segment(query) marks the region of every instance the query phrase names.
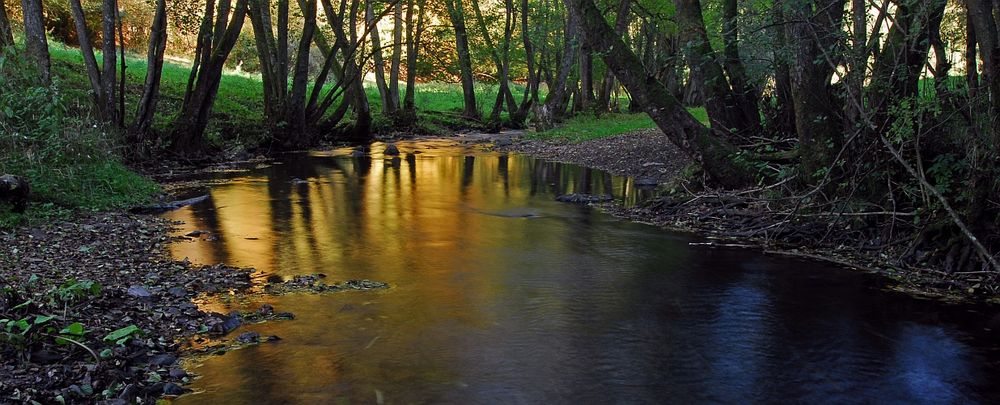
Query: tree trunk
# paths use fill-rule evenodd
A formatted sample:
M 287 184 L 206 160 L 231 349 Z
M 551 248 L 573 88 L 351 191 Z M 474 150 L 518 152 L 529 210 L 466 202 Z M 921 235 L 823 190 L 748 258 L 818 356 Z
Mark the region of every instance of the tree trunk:
M 991 114 L 991 129 L 993 133 L 993 147 L 1000 145 L 1000 106 L 1000 34 L 998 34 L 998 25 L 990 6 L 990 0 L 967 0 L 975 32 L 976 42 L 979 46 L 979 52 L 983 63 L 982 78 L 989 95 Z
M 580 23 L 579 18 L 574 9 L 567 9 L 567 13 L 563 47 L 560 64 L 556 74 L 555 83 L 549 82 L 549 90 L 542 113 L 546 114 L 538 118 L 546 123 L 550 128 L 552 121 L 561 119 L 566 113 L 566 107 L 569 97 L 568 80 L 573 67 L 578 47 L 576 41 Z
M 99 114 L 103 117 L 107 116 L 103 109 L 105 107 L 101 75 L 92 46 L 92 42 L 86 25 L 86 21 L 80 0 L 70 0 L 70 6 L 74 19 L 80 49 L 84 63 L 85 68 L 90 82 L 94 105 L 97 107 Z
M 974 99 L 977 97 L 979 82 L 977 50 L 977 40 L 976 42 L 974 23 L 971 8 L 966 4 L 966 16 L 967 20 L 966 29 L 966 41 L 965 56 L 966 76 L 969 98 Z
M 979 157 L 980 162 L 973 170 L 973 196 L 970 202 L 970 222 L 981 224 L 993 223 L 990 213 L 990 198 L 996 191 L 996 170 L 993 164 L 998 158 L 997 148 L 1000 143 L 1000 36 L 997 23 L 989 0 L 968 0 L 967 3 L 976 39 L 983 64 L 982 76 L 987 94 L 989 113 L 987 113 L 990 138 L 972 144 L 983 146 L 970 148 L 974 153 L 978 149 L 983 149 Z
M 116 28 L 116 4 L 115 0 L 103 0 L 102 5 L 102 34 L 103 38 L 102 45 L 103 64 L 101 76 L 102 97 L 103 96 L 101 109 L 104 114 L 103 119 L 110 123 L 115 123 L 119 121 L 119 115 L 117 109 L 117 73 L 116 60 L 117 50 L 115 42 Z
M 513 113 L 516 109 L 512 94 L 509 87 L 509 49 L 512 32 L 512 7 L 509 2 L 505 2 L 505 21 L 503 49 L 499 51 L 489 32 L 478 0 L 472 0 L 473 10 L 480 30 L 480 34 L 484 41 L 497 70 L 498 74 L 497 80 L 499 87 L 496 102 L 490 114 L 490 122 L 498 127 L 502 108 L 506 100 L 508 104 L 508 112 Z
M 416 118 L 415 98 L 416 68 L 421 41 L 422 33 L 424 28 L 425 8 L 425 0 L 417 0 L 417 6 L 419 9 L 416 28 L 412 24 L 413 0 L 409 0 L 409 5 L 407 15 L 407 71 L 406 86 L 404 100 L 404 109 L 406 118 L 408 124 L 415 122 Z
M 893 25 L 886 36 L 885 42 L 873 68 L 871 82 L 872 104 L 883 117 L 892 103 L 901 99 L 917 96 L 920 77 L 926 63 L 930 44 L 929 38 L 932 26 L 940 26 L 947 0 L 930 0 L 929 1 L 909 3 L 904 2 L 897 7 Z M 882 118 L 877 122 L 886 122 Z
M 220 83 L 225 62 L 236 42 L 242 29 L 247 12 L 247 0 L 237 0 L 231 19 L 227 18 L 228 24 L 220 18 L 215 27 L 225 27 L 223 34 L 215 36 L 221 39 L 204 50 L 204 58 L 197 69 L 192 69 L 193 83 L 191 94 L 185 97 L 186 101 L 182 106 L 179 114 L 173 123 L 174 133 L 171 147 L 174 152 L 184 155 L 203 153 L 204 143 L 203 135 L 208 123 Z M 219 6 L 219 10 L 228 10 L 231 0 L 223 0 Z M 210 39 L 212 33 L 210 28 L 208 33 Z M 229 13 L 219 13 L 221 17 Z M 206 18 L 211 18 L 211 14 L 206 14 Z
M 394 10 L 393 43 L 391 59 L 389 83 L 389 100 L 392 105 L 393 112 L 400 108 L 400 98 L 399 83 L 400 69 L 402 54 L 402 42 L 403 38 L 402 34 L 403 18 L 401 0 L 393 4 Z
M 25 45 L 27 54 L 35 61 L 43 84 L 48 85 L 51 81 L 51 65 L 43 17 L 41 0 L 21 0 L 24 25 Z
M 593 53 L 589 46 L 581 46 L 580 55 L 579 71 L 580 79 L 580 91 L 576 94 L 580 97 L 575 104 L 578 111 L 586 111 L 591 109 L 594 97 L 593 70 Z M 582 36 L 578 41 L 585 42 Z
M 740 129 L 752 133 L 759 133 L 761 129 L 757 105 L 760 97 L 759 92 L 749 81 L 739 50 L 738 7 L 737 0 L 725 0 L 723 6 L 723 30 L 724 54 L 724 68 L 729 78 L 738 114 L 742 115 L 739 119 L 745 127 Z
M 790 61 L 783 55 L 776 52 L 774 56 L 775 82 L 775 98 L 776 106 L 773 127 L 775 132 L 781 135 L 796 135 L 794 102 L 792 97 L 790 69 Z M 774 33 L 776 49 L 787 49 L 787 31 L 784 26 L 787 22 L 783 12 L 784 5 L 777 1 L 772 11 L 775 26 Z
M 790 49 L 796 57 L 790 72 L 792 99 L 794 103 L 796 128 L 799 139 L 799 155 L 801 159 L 801 174 L 807 183 L 823 169 L 829 168 L 836 150 L 842 142 L 842 127 L 838 120 L 829 87 L 830 76 L 833 69 L 823 56 L 821 49 L 836 40 L 842 22 L 845 0 L 812 0 L 795 4 L 787 6 L 789 22 L 786 26 Z M 819 14 L 813 15 L 814 5 Z
M 752 123 L 746 116 L 738 99 L 730 85 L 722 68 L 716 60 L 715 53 L 710 44 L 702 14 L 701 0 L 675 0 L 680 35 L 684 44 L 685 54 L 691 73 L 691 81 L 704 92 L 704 103 L 713 127 L 733 132 L 743 132 L 753 128 Z
M 461 2 L 457 3 L 453 0 L 445 0 L 445 4 L 448 10 L 451 21 L 454 28 L 456 40 L 456 46 L 463 92 L 464 107 L 463 116 L 467 118 L 477 120 L 480 118 L 476 102 L 471 57 L 469 49 L 468 37 L 463 7 Z
M 291 130 L 286 137 L 286 145 L 293 147 L 306 147 L 311 146 L 315 132 L 311 125 L 307 121 L 306 106 L 307 86 L 309 82 L 309 73 L 310 51 L 317 25 L 317 0 L 305 0 L 306 7 L 303 7 L 302 12 L 304 21 L 301 36 L 296 54 L 295 66 L 292 72 L 292 84 L 286 105 L 285 118 Z
M 374 74 L 376 81 L 376 86 L 378 90 L 382 107 L 383 114 L 390 115 L 395 112 L 395 106 L 391 100 L 385 77 L 385 67 L 380 36 L 378 29 L 372 29 L 370 35 L 372 46 L 372 53 L 374 65 Z M 366 20 L 368 24 L 375 24 L 375 16 L 372 4 L 374 0 L 367 0 L 366 9 Z
M 581 25 L 588 34 L 586 38 L 592 48 L 601 51 L 605 62 L 631 94 L 644 108 L 653 120 L 681 150 L 701 165 L 708 175 L 723 186 L 735 188 L 748 184 L 753 180 L 746 169 L 733 162 L 732 156 L 737 150 L 716 131 L 704 126 L 683 107 L 679 101 L 670 94 L 664 86 L 646 73 L 640 60 L 613 31 L 608 25 L 592 0 L 565 0 L 567 5 L 581 16 Z
M 146 145 L 155 114 L 159 93 L 164 57 L 168 34 L 167 27 L 166 0 L 157 0 L 147 54 L 147 70 L 143 89 L 137 109 L 135 121 L 132 127 L 133 143 L 139 147 L 140 156 L 145 154 L 145 149 L 150 145 Z
M 598 109 L 605 111 L 611 111 L 612 104 L 611 97 L 615 84 L 615 79 L 610 69 L 606 69 L 602 82 L 600 93 L 598 97 Z M 625 34 L 630 19 L 631 11 L 631 0 L 621 0 L 616 17 L 615 28 L 615 32 L 620 36 Z
M 11 25 L 10 23 L 5 4 L 5 0 L 0 0 L 0 50 L 9 46 L 13 46 L 14 42 Z

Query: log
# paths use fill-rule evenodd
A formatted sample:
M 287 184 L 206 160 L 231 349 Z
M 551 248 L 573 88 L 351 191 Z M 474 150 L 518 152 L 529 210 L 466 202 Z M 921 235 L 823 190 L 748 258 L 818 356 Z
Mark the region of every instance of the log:
M 188 199 L 175 201 L 167 203 L 162 203 L 135 207 L 130 210 L 130 212 L 138 214 L 158 214 L 178 209 L 182 207 L 199 203 L 204 201 L 210 198 L 210 195 L 204 195 Z

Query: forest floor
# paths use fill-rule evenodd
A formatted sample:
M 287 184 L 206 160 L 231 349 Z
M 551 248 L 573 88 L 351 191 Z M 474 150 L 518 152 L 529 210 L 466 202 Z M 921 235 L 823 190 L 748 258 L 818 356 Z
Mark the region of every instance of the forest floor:
M 234 268 L 220 264 L 204 266 L 171 259 L 167 247 L 170 242 L 200 235 L 169 237 L 173 224 L 160 217 L 111 212 L 78 212 L 67 218 L 0 232 L 0 403 L 90 403 L 94 402 L 127 403 L 183 394 L 190 375 L 178 363 L 181 356 L 219 354 L 239 347 L 276 341 L 279 337 L 263 337 L 254 332 L 237 333 L 241 324 L 294 318 L 294 314 L 277 312 L 267 304 L 254 311 L 225 314 L 205 312 L 198 304 L 223 296 L 299 292 L 315 293 L 383 288 L 387 285 L 366 280 L 326 285 L 320 275 L 299 276 L 289 280 L 266 279 L 252 269 Z
M 911 295 L 948 301 L 1000 303 L 1000 286 L 992 272 L 970 271 L 948 273 L 929 266 L 907 264 L 913 254 L 928 255 L 926 250 L 915 249 L 908 243 L 917 240 L 917 228 L 904 226 L 911 218 L 901 218 L 901 225 L 891 242 L 873 236 L 871 217 L 832 212 L 801 211 L 794 199 L 769 197 L 769 192 L 781 184 L 745 190 L 701 190 L 686 169 L 691 161 L 657 129 L 641 129 L 632 132 L 601 138 L 583 140 L 526 133 L 517 139 L 501 140 L 494 145 L 497 150 L 521 153 L 548 160 L 578 164 L 643 181 L 659 183 L 658 197 L 635 206 L 625 206 L 618 202 L 599 204 L 601 209 L 617 217 L 677 231 L 695 233 L 711 240 L 701 244 L 722 249 L 756 249 L 768 254 L 805 258 L 881 275 L 889 280 L 888 287 Z

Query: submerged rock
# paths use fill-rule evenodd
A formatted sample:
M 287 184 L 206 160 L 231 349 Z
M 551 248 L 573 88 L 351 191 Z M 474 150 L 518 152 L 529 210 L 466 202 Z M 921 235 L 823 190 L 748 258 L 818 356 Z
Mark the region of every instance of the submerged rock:
M 244 332 L 237 336 L 236 341 L 239 343 L 245 344 L 258 343 L 260 339 L 260 334 L 256 332 Z
M 660 184 L 657 180 L 649 178 L 639 178 L 641 179 L 636 179 L 634 183 L 636 187 L 656 187 Z
M 177 396 L 182 395 L 188 392 L 188 390 L 174 383 L 166 383 L 163 387 L 163 394 L 170 396 Z
M 391 144 L 388 144 L 384 152 L 385 155 L 390 156 L 396 156 L 400 155 L 400 151 L 399 150 L 395 144 L 389 143 Z

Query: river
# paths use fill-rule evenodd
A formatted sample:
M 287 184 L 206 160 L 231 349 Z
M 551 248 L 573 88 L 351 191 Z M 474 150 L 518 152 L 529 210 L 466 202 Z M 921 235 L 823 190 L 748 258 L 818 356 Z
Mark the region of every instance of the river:
M 630 204 L 649 196 L 626 179 L 570 165 L 486 151 L 479 145 L 426 140 L 399 142 L 400 158 L 382 157 L 383 144 L 373 144 L 370 158 L 350 157 L 351 149 L 288 155 L 274 164 L 209 175 L 211 200 L 164 215 L 184 223 L 178 231 L 207 230 L 213 237 L 171 244 L 172 255 L 201 264 L 225 263 L 256 268 L 272 278 L 323 272 L 329 280 L 369 279 L 391 283 L 390 290 L 273 296 L 213 301 L 205 306 L 221 312 L 255 308 L 265 302 L 296 315 L 296 319 L 242 327 L 283 339 L 210 357 L 190 371 L 200 375 L 190 386 L 197 393 L 180 397 L 176 403 L 736 403 L 757 402 L 856 403 L 985 403 L 1000 398 L 1000 339 L 983 328 L 993 314 L 987 310 L 921 300 L 884 289 L 879 278 L 810 261 L 767 256 L 757 252 L 689 245 L 696 238 L 614 218 L 589 207 L 555 202 L 556 195 L 573 192 L 612 194 Z

